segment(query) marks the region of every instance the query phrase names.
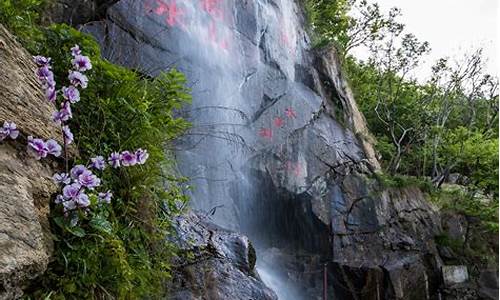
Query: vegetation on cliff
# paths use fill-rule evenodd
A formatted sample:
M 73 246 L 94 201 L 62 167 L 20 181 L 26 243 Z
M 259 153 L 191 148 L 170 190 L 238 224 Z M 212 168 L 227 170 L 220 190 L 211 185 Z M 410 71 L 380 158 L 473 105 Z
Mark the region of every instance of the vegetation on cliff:
M 385 186 L 420 185 L 430 193 L 430 198 L 444 210 L 449 210 L 480 220 L 478 228 L 472 234 L 483 236 L 484 232 L 498 232 L 498 84 L 498 78 L 484 72 L 484 60 L 481 48 L 458 59 L 446 57 L 438 60 L 429 72 L 429 78 L 425 80 L 413 78 L 412 73 L 430 50 L 429 43 L 418 40 L 413 34 L 405 32 L 405 26 L 397 20 L 401 12 L 396 7 L 384 13 L 375 2 L 370 3 L 364 0 L 305 0 L 306 8 L 314 44 L 318 47 L 333 43 L 341 54 L 344 68 L 359 107 L 366 119 L 370 130 L 376 138 L 376 146 L 382 162 L 384 174 L 377 175 Z M 350 52 L 356 47 L 364 47 L 370 55 L 366 60 L 357 59 Z M 475 248 L 476 244 L 466 241 L 465 247 Z M 449 182 L 458 183 L 458 187 L 450 186 Z
M 120 169 L 116 172 L 104 172 L 101 178 L 115 194 L 110 206 L 102 207 L 98 213 L 103 220 L 92 220 L 73 227 L 67 225 L 58 209 L 52 209 L 51 227 L 55 243 L 54 258 L 45 276 L 32 284 L 26 297 L 36 299 L 90 299 L 111 297 L 120 299 L 159 298 L 165 292 L 166 282 L 170 275 L 169 261 L 176 249 L 165 240 L 169 235 L 171 220 L 187 200 L 181 189 L 183 179 L 176 176 L 174 161 L 166 149 L 169 142 L 180 134 L 188 127 L 188 123 L 174 116 L 173 110 L 190 101 L 184 75 L 175 70 L 163 73 L 154 79 L 147 78 L 138 73 L 110 63 L 101 58 L 98 45 L 93 38 L 65 25 L 55 25 L 45 28 L 38 25 L 38 13 L 44 3 L 39 0 L 7 1 L 0 3 L 0 22 L 6 25 L 32 53 L 51 57 L 56 78 L 66 78 L 71 49 L 77 43 L 91 59 L 93 66 L 87 73 L 89 84 L 77 106 L 73 108 L 74 119 L 70 124 L 80 156 L 72 158 L 74 164 L 85 164 L 91 157 L 117 149 L 135 149 L 141 147 L 147 149 L 150 155 L 147 163 L 135 168 Z

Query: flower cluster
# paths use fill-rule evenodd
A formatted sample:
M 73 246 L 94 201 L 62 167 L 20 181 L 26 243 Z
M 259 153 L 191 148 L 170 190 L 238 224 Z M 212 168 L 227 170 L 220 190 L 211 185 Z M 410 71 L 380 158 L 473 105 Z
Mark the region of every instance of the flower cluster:
M 101 185 L 101 180 L 86 167 L 82 165 L 76 165 L 71 169 L 70 174 L 62 173 L 55 174 L 53 177 L 54 182 L 62 186 L 62 194 L 57 195 L 55 200 L 56 204 L 62 204 L 65 212 L 81 208 L 85 208 L 89 207 L 91 203 L 87 194 L 88 191 L 92 191 L 97 187 Z M 99 193 L 102 194 L 106 194 L 106 197 L 99 197 L 100 202 L 104 202 L 109 203 L 111 199 L 112 195 L 109 191 L 106 193 Z
M 2 128 L 1 126 L 0 129 L 0 141 L 4 140 L 5 138 L 10 137 L 11 139 L 15 139 L 18 137 L 19 133 L 19 132 L 15 123 L 11 122 L 5 121 Z
M 149 156 L 147 150 L 139 149 L 134 152 L 124 151 L 120 153 L 116 152 L 112 153 L 109 158 L 107 163 L 103 156 L 97 156 L 90 159 L 90 163 L 86 166 L 82 165 L 76 165 L 70 170 L 69 174 L 63 173 L 54 174 L 53 178 L 54 182 L 62 186 L 62 193 L 56 197 L 56 204 L 63 204 L 65 212 L 81 208 L 87 208 L 90 204 L 89 198 L 86 192 L 91 191 L 101 185 L 101 179 L 95 175 L 91 169 L 103 171 L 109 163 L 113 168 L 117 168 L 121 166 L 132 166 L 138 164 L 144 164 Z M 98 193 L 99 203 L 110 203 L 112 196 L 111 191 Z
M 133 166 L 137 164 L 141 165 L 145 163 L 149 156 L 147 150 L 139 149 L 134 152 L 128 151 L 124 151 L 120 153 L 116 152 L 113 152 L 108 159 L 109 164 L 114 168 L 119 168 L 117 167 L 123 166 L 127 167 L 129 166 Z
M 44 141 L 43 139 L 35 138 L 29 135 L 28 140 L 28 152 L 35 157 L 35 159 L 39 160 L 46 157 L 50 154 L 56 157 L 60 156 L 62 151 L 62 147 L 55 140 L 51 139 Z
M 84 89 L 88 87 L 88 77 L 82 73 L 91 69 L 92 65 L 88 57 L 82 55 L 79 46 L 75 45 L 71 50 L 73 58 L 71 62 L 73 67 L 69 72 L 68 79 L 71 85 L 62 87 L 60 91 L 55 90 L 56 84 L 50 63 L 51 59 L 41 56 L 35 56 L 34 61 L 38 66 L 37 75 L 46 93 L 48 101 L 57 105 L 57 94 L 61 95 L 60 109 L 52 114 L 52 120 L 62 128 L 64 143 L 62 148 L 53 138 L 46 141 L 38 138 L 28 137 L 28 150 L 37 160 L 52 155 L 58 157 L 61 153 L 74 139 L 73 135 L 67 123 L 73 117 L 71 105 L 80 101 L 80 93 L 79 88 Z M 107 159 L 101 155 L 91 158 L 88 165 L 77 165 L 68 170 L 68 162 L 66 157 L 66 173 L 58 173 L 53 176 L 53 180 L 61 187 L 61 193 L 56 196 L 55 202 L 62 205 L 65 214 L 80 209 L 88 210 L 91 203 L 89 195 L 97 193 L 95 189 L 101 186 L 101 179 L 94 172 L 104 170 L 109 164 L 112 168 L 125 167 L 144 164 L 149 156 L 147 150 L 139 149 L 134 151 L 113 152 Z M 15 124 L 6 122 L 0 133 L 0 137 L 5 136 L 17 137 L 17 132 Z M 97 197 L 99 203 L 110 203 L 113 196 L 111 192 L 98 192 Z
M 82 73 L 93 68 L 89 57 L 82 55 L 79 46 L 75 45 L 71 50 L 73 58 L 72 62 L 73 70 L 69 71 L 68 79 L 71 85 L 67 87 L 65 85 L 59 92 L 62 94 L 63 100 L 60 105 L 60 109 L 52 114 L 53 121 L 62 126 L 64 144 L 67 145 L 73 142 L 73 135 L 69 128 L 65 123 L 69 121 L 73 116 L 72 114 L 71 105 L 80 101 L 80 92 L 77 87 L 84 89 L 88 86 L 88 77 Z M 34 60 L 38 67 L 37 76 L 45 89 L 48 102 L 49 101 L 55 103 L 57 98 L 57 92 L 55 88 L 56 84 L 50 63 L 51 59 L 41 56 L 35 56 Z
M 42 84 L 45 91 L 45 95 L 48 101 L 54 103 L 56 99 L 56 83 L 54 79 L 54 75 L 51 70 L 52 68 L 50 64 L 51 60 L 52 59 L 41 56 L 34 56 L 33 58 L 38 67 L 36 74 L 38 78 Z

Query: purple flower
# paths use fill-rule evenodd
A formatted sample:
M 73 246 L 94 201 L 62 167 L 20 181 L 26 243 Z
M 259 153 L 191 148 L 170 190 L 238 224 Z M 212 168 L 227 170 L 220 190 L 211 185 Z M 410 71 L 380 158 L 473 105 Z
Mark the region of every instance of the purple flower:
M 56 204 L 60 204 L 64 202 L 65 201 L 64 197 L 60 194 L 58 194 L 55 199 L 54 201 Z
M 79 45 L 75 45 L 75 46 L 71 48 L 72 56 L 76 56 L 81 54 L 81 49 L 80 51 Z
M 74 139 L 74 137 L 69 127 L 69 126 L 66 125 L 62 127 L 63 134 L 65 138 L 65 144 L 68 145 L 72 143 Z
M 96 169 L 99 170 L 104 170 L 106 166 L 106 164 L 105 160 L 103 156 L 96 156 L 98 157 L 91 158 L 91 167 Z
M 140 148 L 137 150 L 136 150 L 135 154 L 137 162 L 137 164 L 139 164 L 141 165 L 145 163 L 149 156 L 149 152 L 148 154 L 147 150 L 144 150 Z
M 48 77 L 53 77 L 53 73 L 50 69 L 50 66 L 45 65 L 47 66 L 38 67 L 36 74 L 40 80 L 44 80 Z
M 110 191 L 105 192 L 107 193 L 99 193 L 98 196 L 99 202 L 110 203 L 113 195 Z
M 66 184 L 66 185 L 70 183 L 71 181 L 71 179 L 68 174 L 64 173 L 55 173 L 52 178 L 55 183 L 58 184 Z
M 38 69 L 36 73 L 40 82 L 42 83 L 43 87 L 43 88 L 47 89 L 52 88 L 54 91 L 56 83 L 54 79 L 54 75 L 49 66 L 43 66 Z
M 72 119 L 72 113 L 71 106 L 69 102 L 64 102 L 61 109 L 58 111 L 53 113 L 52 115 L 52 119 L 55 123 L 60 124 L 60 123 L 68 121 L 71 117 Z
M 71 178 L 76 179 L 74 180 L 78 179 L 78 177 L 86 171 L 87 171 L 87 168 L 85 166 L 81 165 L 76 165 L 70 170 Z
M 66 212 L 71 210 L 75 210 L 77 207 L 77 205 L 75 201 L 73 200 L 68 200 L 63 202 L 64 212 Z
M 75 87 L 80 86 L 84 89 L 87 88 L 88 83 L 88 79 L 87 76 L 86 76 L 81 73 L 77 71 L 70 71 L 68 78 L 69 79 L 71 84 L 75 86 Z
M 39 56 L 33 56 L 33 61 L 39 66 L 48 66 L 50 64 L 51 58 L 47 58 L 43 56 L 37 55 Z
M 50 139 L 46 141 L 46 147 L 48 154 L 50 154 L 56 157 L 58 157 L 60 156 L 62 151 L 62 147 L 56 141 L 52 139 Z
M 123 151 L 121 154 L 121 164 L 124 166 L 132 166 L 136 164 L 137 162 L 137 160 L 136 155 L 128 151 Z
M 15 139 L 18 137 L 19 133 L 19 132 L 15 123 L 13 122 L 11 122 L 5 121 L 3 126 L 4 127 L 0 128 L 0 141 L 6 138 L 6 137 L 10 137 L 11 139 Z
M 53 79 L 54 77 L 53 73 L 50 69 L 50 66 L 43 66 L 39 68 L 38 67 L 36 74 L 38 77 L 40 81 L 44 82 L 48 80 L 49 79 Z
M 78 207 L 82 207 L 84 208 L 90 206 L 89 196 L 82 192 L 82 193 L 79 194 L 75 200 L 76 203 Z
M 39 160 L 47 156 L 48 152 L 45 142 L 41 139 L 35 139 L 31 136 L 29 136 L 28 139 L 28 152 L 34 156 L 36 160 Z
M 48 89 L 51 88 L 55 90 L 56 84 L 55 80 L 53 76 L 47 78 L 46 79 L 41 81 L 42 85 L 42 86 L 44 89 Z
M 61 109 L 60 111 L 53 112 L 52 116 L 52 120 L 57 124 L 61 124 L 61 123 L 66 121 L 70 118 L 66 110 Z
M 63 189 L 63 195 L 66 200 L 75 199 L 77 198 L 80 193 L 82 186 L 78 183 L 72 183 L 74 184 L 66 185 Z
M 90 189 L 94 189 L 95 187 L 99 186 L 101 181 L 96 175 L 92 174 L 92 172 L 88 170 L 84 170 L 83 173 L 78 176 L 78 182 L 83 186 Z
M 92 67 L 92 65 L 88 56 L 78 55 L 72 60 L 72 62 L 74 69 L 80 72 L 84 72 L 91 69 Z
M 62 89 L 63 93 L 63 97 L 68 100 L 72 103 L 75 103 L 79 101 L 80 99 L 80 93 L 78 89 L 73 86 L 68 86 L 70 87 L 63 87 Z
M 113 152 L 108 159 L 109 164 L 114 168 L 116 168 L 120 167 L 120 163 L 121 159 L 122 158 L 120 153 L 116 152 Z
M 50 86 L 46 88 L 45 94 L 46 98 L 49 102 L 54 103 L 55 103 L 57 95 L 57 93 L 55 87 L 56 86 Z

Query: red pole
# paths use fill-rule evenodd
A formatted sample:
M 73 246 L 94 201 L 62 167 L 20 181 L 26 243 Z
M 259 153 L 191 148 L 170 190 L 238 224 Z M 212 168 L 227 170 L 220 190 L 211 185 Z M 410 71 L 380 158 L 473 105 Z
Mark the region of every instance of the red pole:
M 327 263 L 325 263 L 324 266 L 323 286 L 323 300 L 327 300 Z

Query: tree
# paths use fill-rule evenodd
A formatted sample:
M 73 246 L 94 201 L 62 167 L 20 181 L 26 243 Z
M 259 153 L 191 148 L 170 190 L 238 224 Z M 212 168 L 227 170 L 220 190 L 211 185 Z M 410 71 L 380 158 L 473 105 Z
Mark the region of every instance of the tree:
M 401 11 L 397 8 L 393 8 L 385 15 L 376 3 L 369 3 L 365 0 L 305 0 L 305 6 L 308 13 L 309 22 L 312 28 L 313 34 L 313 38 L 315 46 L 335 43 L 342 57 L 346 57 L 350 50 L 360 46 L 367 46 L 376 41 L 380 41 L 390 32 L 391 28 L 400 27 L 404 26 L 396 21 Z
M 388 165 L 388 169 L 392 175 L 397 172 L 401 163 L 402 156 L 416 140 L 419 129 L 422 125 L 420 121 L 420 89 L 414 80 L 408 78 L 412 70 L 419 64 L 421 57 L 429 51 L 429 46 L 427 42 L 421 42 L 412 34 L 401 35 L 404 27 L 399 24 L 395 23 L 388 27 L 389 32 L 386 41 L 374 42 L 370 45 L 371 56 L 370 63 L 378 72 L 377 90 L 374 111 L 379 121 L 384 125 L 386 133 L 393 144 L 395 151 Z
M 440 186 L 452 171 L 461 162 L 458 158 L 464 150 L 463 146 L 459 148 L 461 152 L 446 156 L 453 159 L 445 159 L 441 156 L 445 155 L 438 149 L 449 145 L 441 145 L 450 141 L 445 141 L 445 136 L 452 134 L 448 131 L 453 131 L 460 127 L 467 128 L 467 132 L 461 134 L 461 141 L 465 141 L 478 134 L 484 135 L 482 139 L 487 140 L 498 135 L 492 127 L 498 120 L 498 97 L 497 93 L 498 79 L 484 73 L 483 66 L 482 48 L 454 62 L 451 62 L 447 59 L 440 59 L 433 68 L 432 76 L 428 83 L 428 90 L 426 108 L 428 112 L 428 118 L 432 123 L 430 124 L 432 160 L 432 179 L 436 186 Z M 453 144 L 463 144 L 457 140 Z

